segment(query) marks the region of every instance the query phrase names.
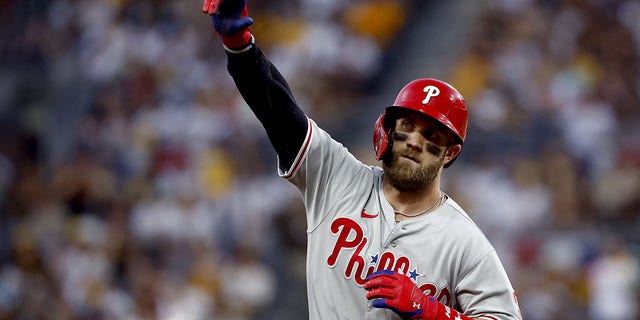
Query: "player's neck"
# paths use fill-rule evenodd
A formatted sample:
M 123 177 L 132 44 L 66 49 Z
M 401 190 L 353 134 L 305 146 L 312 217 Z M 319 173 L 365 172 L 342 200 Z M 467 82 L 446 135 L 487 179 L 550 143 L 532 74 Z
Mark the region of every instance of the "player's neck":
M 389 183 L 383 182 L 383 188 L 384 194 L 388 201 L 396 212 L 404 213 L 410 215 L 421 213 L 425 214 L 436 209 L 443 194 L 440 189 L 439 179 L 436 179 L 430 188 L 419 191 L 412 191 L 400 190 L 394 187 Z M 398 218 L 402 220 L 409 217 L 405 215 L 397 214 Z

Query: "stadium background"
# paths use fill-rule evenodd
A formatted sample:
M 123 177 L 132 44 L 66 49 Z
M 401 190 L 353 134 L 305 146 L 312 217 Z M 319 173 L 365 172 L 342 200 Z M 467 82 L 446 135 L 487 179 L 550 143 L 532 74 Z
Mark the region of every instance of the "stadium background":
M 305 221 L 297 191 L 275 174 L 275 158 L 262 128 L 238 96 L 226 71 L 224 54 L 207 18 L 199 12 L 200 1 L 138 0 L 6 0 L 0 4 L 0 319 L 299 319 L 307 317 L 304 275 Z M 451 1 L 369 0 L 251 1 L 257 40 L 288 79 L 304 111 L 363 160 L 374 165 L 371 137 L 374 120 L 403 84 L 416 77 L 439 77 L 452 83 L 466 96 L 471 115 L 468 139 L 461 157 L 445 174 L 445 189 L 464 206 L 494 243 L 517 290 L 524 319 L 640 319 L 640 281 L 640 3 L 632 0 L 535 1 L 531 0 Z

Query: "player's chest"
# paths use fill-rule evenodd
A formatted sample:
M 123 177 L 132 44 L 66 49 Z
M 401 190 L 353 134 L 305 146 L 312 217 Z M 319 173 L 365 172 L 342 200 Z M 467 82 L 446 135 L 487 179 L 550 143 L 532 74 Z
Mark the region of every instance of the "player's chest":
M 419 223 L 407 222 L 395 223 L 392 209 L 386 208 L 374 200 L 358 206 L 337 207 L 318 231 L 322 234 L 322 258 L 326 268 L 338 274 L 334 276 L 351 281 L 359 286 L 363 285 L 368 275 L 380 270 L 392 270 L 408 275 L 425 292 L 446 301 L 451 298 L 449 293 L 451 274 L 437 262 L 443 256 L 436 246 L 434 235 L 430 233 L 432 226 L 428 223 Z

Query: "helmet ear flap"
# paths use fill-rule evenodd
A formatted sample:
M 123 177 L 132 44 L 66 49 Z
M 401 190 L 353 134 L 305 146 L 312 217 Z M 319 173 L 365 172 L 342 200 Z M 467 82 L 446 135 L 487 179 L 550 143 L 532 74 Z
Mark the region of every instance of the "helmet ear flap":
M 385 120 L 386 112 L 379 116 L 374 126 L 373 142 L 376 160 L 381 160 L 383 156 L 389 148 L 389 135 L 385 126 Z

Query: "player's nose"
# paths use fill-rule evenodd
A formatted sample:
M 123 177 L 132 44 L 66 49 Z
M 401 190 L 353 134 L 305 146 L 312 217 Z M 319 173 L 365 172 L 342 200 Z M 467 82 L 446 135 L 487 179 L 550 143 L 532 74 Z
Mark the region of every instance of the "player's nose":
M 426 142 L 424 138 L 423 138 L 421 134 L 414 132 L 412 133 L 407 134 L 406 143 L 408 147 L 416 151 L 422 151 L 423 147 Z

